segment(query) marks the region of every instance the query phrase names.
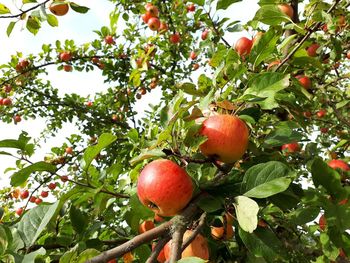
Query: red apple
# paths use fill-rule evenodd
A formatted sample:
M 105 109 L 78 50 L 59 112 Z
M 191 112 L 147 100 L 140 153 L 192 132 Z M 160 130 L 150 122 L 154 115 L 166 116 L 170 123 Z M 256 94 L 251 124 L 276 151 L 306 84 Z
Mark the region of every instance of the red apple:
M 29 191 L 27 190 L 22 190 L 20 193 L 20 197 L 21 199 L 25 199 L 29 197 Z
M 159 31 L 160 33 L 164 33 L 164 32 L 168 31 L 168 26 L 165 22 L 161 22 L 160 24 Z
M 60 176 L 60 180 L 63 182 L 67 182 L 68 180 L 68 176 L 66 175 L 62 175 L 64 176 Z
M 19 61 L 19 65 L 24 69 L 28 67 L 30 63 L 29 62 L 28 60 L 24 59 L 23 59 Z
M 166 260 L 164 252 L 164 246 L 163 248 L 160 252 L 157 258 L 157 260 L 159 263 L 163 263 L 167 261 Z M 152 246 L 152 251 L 155 249 L 156 245 L 156 243 L 153 243 Z
M 109 35 L 107 35 L 104 39 L 105 43 L 108 45 L 116 44 L 115 43 L 113 36 Z
M 186 7 L 188 12 L 194 12 L 196 8 L 194 4 L 191 4 Z
M 0 97 L 0 106 L 4 104 L 3 103 L 4 98 Z
M 110 260 L 106 263 L 117 263 L 117 260 L 115 259 L 111 259 L 113 260 Z
M 345 258 L 347 257 L 344 250 L 341 248 L 339 250 L 339 257 L 346 259 Z
M 139 234 L 141 234 L 145 232 L 154 228 L 155 226 L 153 221 L 147 220 L 143 222 L 139 225 L 138 233 L 139 231 Z
M 312 84 L 310 79 L 306 76 L 302 75 L 299 75 L 295 77 L 299 80 L 299 83 L 306 89 L 310 89 Z
M 154 221 L 158 223 L 161 222 L 165 221 L 163 220 L 165 219 L 157 214 L 155 214 L 154 217 Z
M 22 121 L 20 120 L 22 120 L 20 115 L 15 115 L 13 118 L 15 123 L 18 123 Z
M 65 149 L 65 153 L 71 155 L 73 154 L 73 148 L 72 147 L 68 147 Z
M 291 18 L 293 18 L 294 12 L 293 8 L 288 4 L 279 4 L 278 7 L 280 11 Z
M 177 164 L 169 160 L 160 159 L 151 162 L 144 167 L 138 179 L 137 188 L 137 193 L 141 203 L 148 207 L 156 213 L 162 216 L 174 216 L 186 206 L 192 198 L 193 186 L 191 178 L 184 169 Z
M 294 153 L 300 151 L 300 146 L 297 142 L 293 142 L 291 143 L 282 145 L 281 149 L 283 152 L 290 153 Z
M 191 51 L 190 56 L 191 59 L 194 60 L 197 58 L 197 54 L 193 51 Z
M 349 199 L 344 199 L 340 201 L 339 200 L 338 205 L 343 205 L 347 204 L 348 200 Z
M 40 198 L 36 198 L 35 200 L 35 204 L 40 205 L 38 204 L 42 203 L 42 199 Z
M 177 32 L 175 33 L 170 35 L 170 42 L 173 44 L 178 44 L 181 40 L 180 34 Z
M 63 70 L 66 72 L 70 72 L 74 69 L 73 68 L 71 65 L 67 64 L 63 66 Z
M 16 214 L 19 216 L 21 216 L 23 212 L 23 208 L 19 208 L 16 210 Z
M 2 102 L 2 104 L 7 106 L 12 105 L 12 100 L 9 98 L 4 98 Z
M 9 85 L 5 85 L 3 89 L 5 91 L 3 92 L 10 93 L 12 90 L 12 86 L 8 84 Z
M 50 190 L 54 190 L 56 187 L 56 183 L 50 183 L 48 186 L 48 187 Z
M 240 159 L 246 151 L 248 145 L 249 135 L 249 131 L 244 121 L 233 115 L 224 114 L 222 115 L 217 115 L 211 116 L 203 122 L 202 127 L 199 134 L 207 137 L 207 141 L 200 145 L 200 149 L 203 154 L 208 157 L 212 157 L 215 159 L 225 163 L 232 163 Z
M 259 219 L 258 224 L 258 226 L 265 228 L 268 226 L 268 225 L 265 220 L 261 219 Z
M 159 29 L 160 25 L 160 21 L 157 17 L 153 17 L 149 19 L 147 25 L 148 23 L 149 28 L 153 31 L 157 31 Z
M 141 17 L 143 21 L 143 22 L 147 24 L 149 20 L 152 16 L 149 12 L 144 13 L 146 14 L 141 15 Z
M 250 54 L 253 43 L 252 40 L 245 37 L 242 37 L 236 42 L 235 47 L 236 52 L 241 56 L 245 56 Z
M 318 55 L 317 52 L 317 51 L 320 47 L 320 45 L 316 43 L 311 44 L 307 49 L 307 52 L 308 56 L 312 57 L 316 57 Z
M 324 109 L 320 109 L 316 114 L 318 118 L 322 118 L 326 115 L 327 111 Z
M 88 101 L 86 104 L 86 106 L 91 107 L 93 106 L 93 102 L 92 101 Z
M 345 162 L 342 160 L 338 159 L 334 159 L 328 162 L 328 166 L 334 169 L 340 169 L 344 171 L 349 171 L 350 169 L 349 165 Z
M 29 200 L 31 203 L 35 203 L 36 197 L 32 196 L 31 196 Z
M 59 55 L 60 60 L 66 62 L 70 61 L 72 59 L 72 55 L 71 52 L 67 51 L 63 51 L 65 52 L 61 52 Z
M 201 39 L 204 40 L 206 40 L 208 36 L 209 32 L 206 28 L 202 33 L 201 35 Z
M 350 51 L 349 51 L 346 56 L 347 56 L 348 59 L 350 59 Z
M 219 240 L 223 239 L 226 240 L 232 239 L 232 238 L 234 234 L 233 227 L 231 224 L 227 223 L 226 228 L 225 238 L 224 235 L 224 227 L 222 226 L 217 227 L 213 226 L 211 226 L 211 234 L 214 239 Z
M 49 191 L 42 191 L 41 194 L 42 197 L 45 198 L 47 197 L 49 193 L 47 192 Z
M 328 133 L 329 129 L 326 127 L 321 127 L 320 130 L 321 133 Z
M 98 57 L 94 57 L 91 59 L 92 63 L 97 64 L 101 61 L 100 60 Z
M 303 116 L 307 118 L 310 118 L 312 115 L 313 114 L 309 111 L 305 111 L 304 113 L 303 111 Z
M 322 231 L 324 231 L 326 227 L 327 224 L 326 219 L 324 215 L 323 213 L 319 219 L 319 226 Z
M 193 70 L 196 70 L 201 66 L 197 63 L 196 63 L 192 65 Z
M 207 241 L 205 237 L 204 237 L 200 234 L 198 234 L 195 238 L 189 245 L 181 254 L 181 258 L 192 257 L 197 257 L 206 260 L 210 259 L 209 258 L 209 250 Z M 171 256 L 171 239 L 164 247 L 164 253 L 166 260 L 169 260 Z M 187 240 L 188 238 L 194 232 L 191 230 L 187 230 L 184 234 L 183 238 L 183 242 Z
M 146 4 L 145 8 L 147 12 L 152 16 L 150 17 L 158 17 L 159 13 L 159 11 L 157 7 L 150 3 L 149 3 L 147 4 Z

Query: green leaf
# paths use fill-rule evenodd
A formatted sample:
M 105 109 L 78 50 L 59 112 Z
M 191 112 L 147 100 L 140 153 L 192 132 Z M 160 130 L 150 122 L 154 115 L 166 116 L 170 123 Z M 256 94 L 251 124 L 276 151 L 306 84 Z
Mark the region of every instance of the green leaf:
M 192 95 L 199 96 L 203 96 L 208 93 L 196 89 L 196 85 L 192 83 L 188 82 L 184 82 L 186 83 L 180 83 L 176 84 L 176 88 L 182 90 L 186 93 Z
M 82 252 L 79 256 L 77 261 L 75 262 L 79 263 L 83 263 L 87 261 L 87 260 L 99 255 L 100 253 L 101 255 L 101 252 L 95 249 L 91 248 L 89 249 L 88 249 Z
M 75 231 L 79 234 L 83 233 L 88 224 L 88 217 L 81 212 L 80 209 L 77 208 L 73 205 L 72 205 L 69 212 L 71 222 L 73 227 Z
M 16 23 L 17 22 L 11 21 L 8 26 L 6 31 L 8 38 L 12 32 L 14 27 Z
M 250 234 L 246 232 L 239 228 L 239 235 L 247 249 L 256 257 L 262 257 L 268 262 L 285 262 L 281 259 L 285 258 L 286 253 L 284 248 L 279 239 L 275 235 L 274 233 L 267 228 L 259 228 L 254 231 L 254 233 Z
M 254 20 L 256 20 L 265 24 L 270 25 L 279 25 L 283 22 L 292 22 L 292 20 L 286 15 L 280 11 L 276 5 L 264 5 L 259 9 L 255 15 Z
M 87 13 L 89 10 L 89 8 L 84 6 L 81 6 L 73 2 L 70 2 L 70 7 L 71 7 L 73 11 L 80 13 Z
M 5 14 L 10 13 L 10 10 L 4 5 L 0 3 L 0 14 Z
M 31 263 L 36 262 L 35 260 L 38 256 L 43 255 L 47 254 L 46 253 L 46 251 L 42 246 L 41 248 L 35 251 L 25 255 L 21 263 Z
M 50 26 L 55 27 L 59 26 L 58 25 L 58 20 L 56 16 L 51 14 L 47 14 L 47 22 L 48 22 Z
M 1 255 L 5 254 L 6 249 L 7 250 L 8 245 L 9 241 L 8 243 L 7 230 L 6 232 L 5 227 L 0 224 L 0 257 L 1 259 Z
M 290 173 L 289 167 L 284 164 L 280 162 L 274 161 L 270 161 L 270 162 L 258 164 L 248 169 L 244 176 L 242 183 L 241 190 L 244 195 L 250 197 L 261 198 L 265 198 L 284 191 L 287 189 L 292 180 L 292 179 L 287 177 Z
M 201 124 L 195 124 L 191 126 L 190 127 L 186 135 L 185 140 L 184 138 L 184 143 L 187 147 L 191 147 L 193 151 L 194 151 L 198 150 L 199 146 L 207 140 L 207 137 L 205 136 L 201 136 L 199 135 L 199 131 L 202 126 Z
M 138 231 L 138 227 L 141 219 L 146 219 L 153 218 L 154 216 L 154 212 L 142 204 L 139 200 L 136 194 L 135 194 L 130 197 L 129 202 L 130 210 L 126 212 L 125 217 L 125 219 L 129 226 L 136 232 Z
M 146 244 L 144 244 L 140 246 L 135 249 L 134 252 L 137 256 L 139 258 L 140 262 L 146 262 L 147 260 L 150 256 L 151 252 L 150 246 Z
M 236 212 L 237 219 L 240 227 L 245 231 L 251 233 L 256 229 L 258 221 L 257 215 L 259 210 L 259 207 L 257 203 L 253 200 L 247 197 L 243 196 L 239 196 L 235 197 L 235 202 L 234 204 Z
M 59 204 L 58 202 L 48 205 L 42 204 L 31 209 L 26 213 L 23 216 L 20 222 L 16 226 L 17 229 L 21 237 L 24 242 L 26 247 L 33 245 L 38 237 L 39 237 L 55 214 Z
M 320 241 L 322 245 L 322 249 L 323 253 L 330 259 L 335 261 L 339 254 L 339 249 L 331 242 L 329 236 L 325 233 L 322 232 L 320 235 Z
M 0 143 L 0 148 L 14 148 L 22 150 L 25 150 L 27 146 L 27 145 L 31 138 L 26 135 L 28 134 L 24 133 L 21 133 L 19 136 L 18 140 L 10 139 L 1 140 Z
M 41 23 L 38 17 L 32 16 L 30 16 L 30 18 L 29 16 L 26 24 L 26 28 L 28 29 L 28 31 L 35 35 L 37 34 L 41 26 Z
M 216 8 L 218 10 L 222 9 L 226 9 L 231 5 L 234 3 L 243 1 L 241 0 L 218 0 Z
M 91 163 L 95 158 L 103 149 L 107 147 L 111 144 L 117 140 L 117 138 L 115 135 L 108 133 L 104 133 L 99 137 L 98 142 L 96 145 L 90 146 L 86 149 L 84 153 L 83 158 L 85 162 L 83 166 L 85 171 L 87 170 Z
M 154 149 L 150 150 L 145 149 L 141 151 L 140 155 L 136 157 L 131 160 L 130 161 L 130 165 L 133 166 L 139 162 L 143 161 L 144 160 L 152 158 L 156 158 L 165 157 L 166 155 L 162 150 L 158 149 Z
M 24 4 L 31 3 L 37 3 L 37 0 L 22 0 L 23 5 Z
M 263 100 L 255 102 L 255 103 L 259 104 L 262 108 L 267 110 L 275 108 L 279 106 L 275 99 L 275 95 L 280 91 L 288 87 L 289 85 L 289 80 L 290 76 L 282 73 L 272 72 L 266 72 L 268 73 L 263 73 L 256 75 L 249 81 L 248 86 L 249 88 L 244 92 L 243 96 L 237 100 L 249 100 L 253 97 L 261 98 Z
M 204 211 L 209 213 L 214 212 L 220 209 L 222 209 L 223 205 L 221 200 L 212 196 L 207 196 L 203 198 L 198 202 L 198 206 Z
M 296 125 L 296 123 L 291 121 L 287 121 L 285 122 L 281 122 L 277 125 L 275 125 L 273 130 L 267 135 L 264 142 L 263 147 L 267 148 L 271 148 L 296 141 L 297 142 L 301 140 L 303 136 L 300 132 L 296 131 L 296 128 L 300 128 Z
M 303 225 L 312 221 L 318 216 L 320 211 L 318 207 L 301 207 L 299 208 L 288 215 L 289 218 L 291 223 L 297 226 Z
M 196 257 L 185 257 L 187 258 L 183 258 L 176 262 L 181 263 L 204 263 L 209 261 L 205 260 L 204 260 L 200 258 Z
M 316 187 L 320 186 L 321 185 L 326 189 L 328 193 L 332 195 L 336 192 L 338 196 L 345 191 L 346 191 L 342 186 L 339 173 L 333 169 L 328 166 L 322 159 L 318 158 L 316 158 L 312 163 L 311 169 L 312 177 L 314 183 Z
M 33 172 L 45 172 L 54 173 L 56 170 L 56 166 L 50 164 L 43 161 L 42 161 L 30 165 L 22 169 L 15 173 L 11 176 L 11 185 L 15 187 L 19 186 L 25 182 Z

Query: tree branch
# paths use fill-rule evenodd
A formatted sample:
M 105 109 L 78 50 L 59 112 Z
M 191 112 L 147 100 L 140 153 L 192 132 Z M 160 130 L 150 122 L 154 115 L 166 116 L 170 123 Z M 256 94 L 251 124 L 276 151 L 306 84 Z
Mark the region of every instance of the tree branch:
M 180 258 L 181 260 L 181 251 L 183 239 L 183 236 L 186 230 L 186 224 L 182 224 L 182 222 L 174 226 L 176 227 L 174 232 L 172 236 L 171 249 L 171 256 L 169 262 L 172 263 L 176 263 Z
M 185 250 L 188 245 L 190 245 L 195 238 L 200 232 L 203 227 L 204 227 L 207 214 L 206 213 L 206 212 L 202 214 L 199 220 L 199 222 L 196 228 L 195 229 L 183 244 L 182 243 L 181 252 L 183 252 Z
M 158 241 L 152 252 L 150 256 L 147 260 L 146 263 L 156 263 L 158 262 L 157 259 L 160 253 L 164 247 L 171 238 L 170 235 L 166 235 L 165 237 Z
M 41 6 L 41 5 L 45 5 L 46 3 L 50 1 L 51 0 L 45 0 L 45 1 L 34 6 L 28 9 L 23 11 L 20 13 L 13 15 L 8 15 L 0 16 L 0 20 L 2 18 L 13 18 L 20 17 L 24 14 L 37 8 Z

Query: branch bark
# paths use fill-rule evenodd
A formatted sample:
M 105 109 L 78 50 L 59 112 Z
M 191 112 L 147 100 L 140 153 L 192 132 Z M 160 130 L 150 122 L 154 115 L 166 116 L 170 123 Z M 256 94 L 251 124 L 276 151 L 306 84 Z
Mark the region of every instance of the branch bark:
M 171 238 L 168 234 L 167 236 L 166 236 L 157 242 L 156 246 L 155 246 L 153 251 L 152 252 L 150 256 L 146 262 L 147 263 L 156 263 L 158 262 L 157 259 L 161 251 L 167 243 Z

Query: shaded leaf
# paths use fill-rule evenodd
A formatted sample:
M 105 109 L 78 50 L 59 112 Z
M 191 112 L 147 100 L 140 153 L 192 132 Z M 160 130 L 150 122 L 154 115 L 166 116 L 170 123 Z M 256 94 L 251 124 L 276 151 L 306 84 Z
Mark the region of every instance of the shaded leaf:
M 54 173 L 56 170 L 56 166 L 42 161 L 30 165 L 13 174 L 11 177 L 11 185 L 17 187 L 15 186 L 19 186 L 25 182 L 33 172 L 45 172 Z

